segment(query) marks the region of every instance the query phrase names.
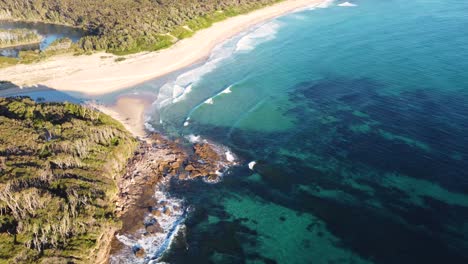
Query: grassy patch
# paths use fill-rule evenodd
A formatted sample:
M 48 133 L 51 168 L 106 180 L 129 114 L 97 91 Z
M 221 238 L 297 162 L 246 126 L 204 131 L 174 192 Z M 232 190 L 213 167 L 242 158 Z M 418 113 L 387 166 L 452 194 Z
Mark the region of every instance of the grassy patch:
M 127 59 L 124 57 L 119 57 L 117 58 L 113 61 L 118 62 L 125 61 Z

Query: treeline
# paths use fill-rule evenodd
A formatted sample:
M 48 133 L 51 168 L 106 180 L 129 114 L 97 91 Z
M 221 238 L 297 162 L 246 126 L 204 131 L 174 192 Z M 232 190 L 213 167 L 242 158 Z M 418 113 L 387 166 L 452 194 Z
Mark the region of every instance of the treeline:
M 121 125 L 106 115 L 86 107 L 68 103 L 38 103 L 26 97 L 20 98 L 0 98 L 0 263 L 92 263 L 96 260 L 98 249 L 104 245 L 103 239 L 120 225 L 115 216 L 113 200 L 117 192 L 115 180 L 125 168 L 127 161 L 132 155 L 137 143 Z
M 0 48 L 15 46 L 40 42 L 42 38 L 41 37 L 36 31 L 25 29 L 0 29 Z
M 80 51 L 80 49 L 73 44 L 71 39 L 67 38 L 60 38 L 62 39 L 57 39 L 52 42 L 46 49 L 42 50 L 30 50 L 20 51 L 17 58 L 0 56 L 0 68 L 9 66 L 14 65 L 20 63 L 26 64 L 31 63 L 38 62 L 47 58 L 54 55 L 73 52 Z M 1 49 L 1 43 L 0 46 Z
M 170 46 L 175 40 L 190 36 L 195 31 L 209 26 L 214 22 L 280 1 L 280 0 L 143 0 L 39 0 L 2 0 L 0 4 L 0 13 L 4 17 L 32 21 L 38 21 L 65 24 L 86 29 L 91 34 L 81 39 L 78 46 L 85 51 L 96 50 L 105 50 L 119 54 L 131 53 L 145 50 L 152 51 Z

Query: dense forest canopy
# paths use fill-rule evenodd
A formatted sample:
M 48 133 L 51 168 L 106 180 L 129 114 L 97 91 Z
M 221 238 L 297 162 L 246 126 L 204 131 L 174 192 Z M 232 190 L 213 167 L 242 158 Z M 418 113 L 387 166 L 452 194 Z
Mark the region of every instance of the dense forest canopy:
M 170 46 L 174 40 L 190 36 L 195 31 L 209 26 L 214 22 L 267 5 L 281 1 L 279 0 L 148 0 L 23 0 L 1 0 L 0 5 L 0 19 L 16 19 L 64 24 L 85 28 L 92 36 L 84 37 L 78 45 L 85 50 L 106 50 L 117 53 L 127 53 L 145 50 L 155 50 Z
M 98 257 L 98 253 L 104 245 L 106 236 L 112 236 L 111 230 L 118 229 L 119 223 L 114 213 L 114 198 L 117 193 L 116 180 L 124 169 L 137 144 L 130 134 L 117 122 L 104 114 L 82 106 L 68 103 L 37 103 L 30 99 L 24 98 L 0 98 L 0 263 L 93 263 Z

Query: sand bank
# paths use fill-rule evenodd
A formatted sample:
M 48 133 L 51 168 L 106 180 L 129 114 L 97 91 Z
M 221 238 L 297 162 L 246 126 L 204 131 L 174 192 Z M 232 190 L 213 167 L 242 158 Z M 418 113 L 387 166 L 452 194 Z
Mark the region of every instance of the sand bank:
M 142 140 L 146 140 L 148 135 L 146 131 L 144 126 L 145 120 L 145 111 L 151 104 L 154 98 L 145 97 L 139 96 L 133 96 L 129 95 L 119 97 L 113 105 L 108 106 L 93 104 L 89 104 L 98 109 L 102 112 L 113 117 L 115 119 L 123 124 L 126 129 L 130 132 L 136 137 Z
M 305 7 L 323 4 L 324 0 L 287 0 L 277 4 L 246 14 L 238 16 L 216 23 L 211 27 L 197 32 L 193 37 L 179 41 L 170 48 L 156 52 L 147 52 L 126 56 L 126 60 L 119 62 L 115 61 L 116 56 L 105 53 L 97 53 L 87 56 L 76 56 L 66 55 L 53 57 L 46 61 L 30 65 L 17 65 L 0 70 L 0 80 L 10 81 L 20 86 L 27 86 L 40 84 L 55 89 L 65 91 L 76 91 L 91 95 L 105 94 L 130 87 L 151 79 L 156 78 L 175 71 L 207 58 L 216 45 L 257 24 Z

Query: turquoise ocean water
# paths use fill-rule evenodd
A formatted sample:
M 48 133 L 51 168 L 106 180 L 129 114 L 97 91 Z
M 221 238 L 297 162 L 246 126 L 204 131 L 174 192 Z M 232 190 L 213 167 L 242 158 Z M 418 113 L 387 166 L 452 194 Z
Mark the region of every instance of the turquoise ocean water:
M 187 219 L 185 237 L 179 237 L 163 259 L 171 263 L 468 263 L 468 2 L 463 0 L 352 0 L 353 7 L 339 6 L 340 2 L 333 2 L 320 8 L 303 10 L 268 22 L 238 36 L 218 47 L 208 61 L 165 79 L 152 81 L 129 90 L 133 92 L 150 92 L 159 94 L 150 123 L 157 129 L 176 137 L 209 139 L 229 147 L 241 164 L 229 170 L 219 184 L 207 184 L 202 181 L 174 182 L 169 193 L 184 200 L 193 208 Z M 246 165 L 253 161 L 253 170 Z

